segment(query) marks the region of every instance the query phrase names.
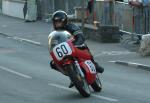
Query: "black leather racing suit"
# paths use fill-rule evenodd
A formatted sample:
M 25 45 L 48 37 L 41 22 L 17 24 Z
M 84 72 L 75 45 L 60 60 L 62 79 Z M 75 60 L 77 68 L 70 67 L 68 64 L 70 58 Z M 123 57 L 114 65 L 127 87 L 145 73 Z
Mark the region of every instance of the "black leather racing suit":
M 73 42 L 74 45 L 80 45 L 84 43 L 85 42 L 85 38 L 84 38 L 82 30 L 76 25 L 72 23 L 67 23 L 69 24 L 65 25 L 64 30 L 68 31 L 69 32 L 73 35 L 75 40 Z

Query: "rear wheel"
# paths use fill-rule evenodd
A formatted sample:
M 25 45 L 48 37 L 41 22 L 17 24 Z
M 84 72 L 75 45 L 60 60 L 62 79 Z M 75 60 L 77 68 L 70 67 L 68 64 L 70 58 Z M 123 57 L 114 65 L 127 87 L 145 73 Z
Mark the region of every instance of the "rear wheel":
M 76 88 L 83 97 L 89 97 L 91 92 L 90 91 L 89 85 L 88 84 L 85 78 L 82 77 L 78 69 L 75 65 L 76 64 L 70 64 L 68 69 L 69 69 L 68 73 L 72 82 L 73 82 Z
M 92 85 L 91 83 L 91 86 L 95 92 L 100 92 L 102 89 L 102 85 L 98 75 L 97 73 L 96 78 L 96 79 Z

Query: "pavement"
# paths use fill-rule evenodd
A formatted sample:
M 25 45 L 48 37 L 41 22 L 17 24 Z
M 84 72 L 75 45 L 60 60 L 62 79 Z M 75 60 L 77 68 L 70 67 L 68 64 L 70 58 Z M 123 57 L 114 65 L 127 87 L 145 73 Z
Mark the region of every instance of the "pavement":
M 43 46 L 47 47 L 47 38 L 49 34 L 53 29 L 52 28 L 52 24 L 49 22 L 42 21 L 30 22 L 25 22 L 24 20 L 0 14 L 0 36 L 2 36 L 14 39 L 22 42 L 26 42 L 34 44 L 34 45 Z M 123 59 L 114 61 L 110 61 L 110 62 L 122 65 L 134 67 L 138 69 L 142 69 L 150 71 L 150 57 L 144 57 L 140 56 L 137 52 L 134 52 L 134 56 L 131 56 L 130 59 Z M 105 43 L 95 42 L 94 42 L 95 44 L 93 45 L 98 44 L 102 45 L 100 46 L 107 50 L 109 49 L 110 51 L 112 50 L 108 48 L 114 48 L 115 45 L 117 48 L 115 49 L 119 50 L 123 48 L 124 47 L 118 46 L 119 45 L 121 45 L 118 42 L 117 47 L 116 44 L 111 43 L 107 43 L 107 46 L 104 45 L 106 45 Z M 126 49 L 130 51 L 130 48 L 127 48 L 127 45 L 126 48 L 124 50 Z M 92 48 L 92 43 L 91 46 Z M 130 45 L 129 47 L 131 47 Z

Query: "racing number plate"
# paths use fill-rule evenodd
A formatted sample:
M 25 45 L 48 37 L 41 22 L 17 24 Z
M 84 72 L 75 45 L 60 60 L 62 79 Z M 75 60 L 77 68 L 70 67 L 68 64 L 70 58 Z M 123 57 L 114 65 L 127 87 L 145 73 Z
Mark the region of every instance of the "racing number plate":
M 53 52 L 55 56 L 57 59 L 57 60 L 61 61 L 59 60 L 62 60 L 63 57 L 67 55 L 71 55 L 72 53 L 72 51 L 68 43 L 64 42 L 60 44 L 59 44 L 54 47 Z
M 94 73 L 92 74 L 96 73 L 96 69 L 95 66 L 91 60 L 86 60 L 85 63 L 88 67 L 91 73 Z

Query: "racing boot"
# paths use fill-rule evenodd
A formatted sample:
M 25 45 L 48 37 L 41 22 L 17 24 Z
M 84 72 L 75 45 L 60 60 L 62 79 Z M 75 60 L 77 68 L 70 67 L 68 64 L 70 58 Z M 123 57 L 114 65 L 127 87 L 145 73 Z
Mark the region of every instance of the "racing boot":
M 99 73 L 103 73 L 104 72 L 104 68 L 99 65 L 98 63 L 93 60 L 92 60 L 95 65 L 97 73 L 98 72 Z
M 99 65 L 99 64 L 95 62 L 96 63 L 94 63 L 96 67 L 96 71 L 99 73 L 103 73 L 104 72 L 104 68 Z

